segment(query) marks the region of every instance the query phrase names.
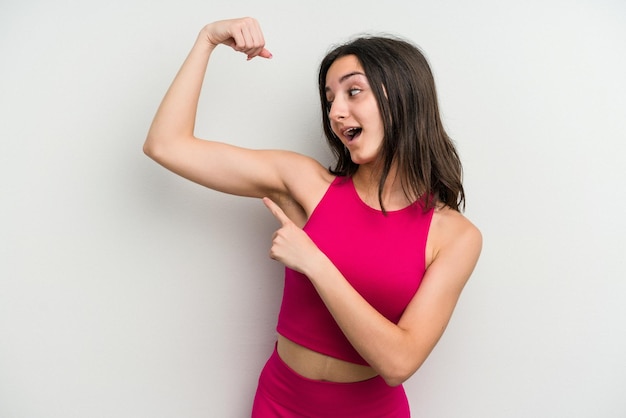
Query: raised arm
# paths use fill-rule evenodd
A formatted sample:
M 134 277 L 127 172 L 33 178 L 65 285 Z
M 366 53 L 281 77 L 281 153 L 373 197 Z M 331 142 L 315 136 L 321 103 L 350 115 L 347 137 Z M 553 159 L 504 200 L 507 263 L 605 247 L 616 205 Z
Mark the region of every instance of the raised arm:
M 197 108 L 202 85 L 210 57 L 214 49 L 221 44 L 245 54 L 249 60 L 256 57 L 271 58 L 271 53 L 266 49 L 263 34 L 257 21 L 251 18 L 241 18 L 214 22 L 204 27 L 162 101 L 151 126 L 144 145 L 144 152 L 157 162 L 175 173 L 212 189 L 232 194 L 254 197 L 269 195 L 276 197 L 287 193 L 289 188 L 285 181 L 289 172 L 301 172 L 303 168 L 309 166 L 317 169 L 315 163 L 307 157 L 284 151 L 250 150 L 214 141 L 202 140 L 194 136 L 194 132 Z M 210 115 L 217 121 L 220 116 Z

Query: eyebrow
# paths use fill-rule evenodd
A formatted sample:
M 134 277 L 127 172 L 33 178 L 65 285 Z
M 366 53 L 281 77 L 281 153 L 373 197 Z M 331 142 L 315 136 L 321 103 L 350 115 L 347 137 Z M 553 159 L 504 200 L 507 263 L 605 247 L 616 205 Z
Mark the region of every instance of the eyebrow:
M 362 72 L 358 71 L 354 71 L 349 73 L 348 73 L 340 77 L 339 82 L 340 84 L 344 82 L 346 80 L 354 76 L 359 75 L 364 76 L 366 75 Z M 327 85 L 325 88 L 326 93 L 327 92 L 331 90 L 330 89 Z

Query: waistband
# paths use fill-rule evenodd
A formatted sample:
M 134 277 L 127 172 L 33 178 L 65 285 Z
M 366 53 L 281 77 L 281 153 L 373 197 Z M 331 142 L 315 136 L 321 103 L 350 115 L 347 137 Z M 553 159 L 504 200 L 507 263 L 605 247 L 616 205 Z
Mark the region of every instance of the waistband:
M 406 418 L 410 416 L 408 402 L 403 386 L 389 387 L 382 378 L 378 376 L 362 381 L 348 383 L 323 381 L 306 378 L 293 370 L 280 358 L 275 348 L 261 374 L 254 406 L 260 409 L 263 403 L 270 404 L 274 410 L 281 410 L 290 411 L 290 416 L 359 418 L 390 417 Z

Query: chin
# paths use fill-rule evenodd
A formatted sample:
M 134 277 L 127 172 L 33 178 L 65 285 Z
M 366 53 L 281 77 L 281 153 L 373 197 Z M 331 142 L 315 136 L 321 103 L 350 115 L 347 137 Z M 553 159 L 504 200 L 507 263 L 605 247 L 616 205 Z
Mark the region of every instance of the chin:
M 358 156 L 352 155 L 351 153 L 351 158 L 352 162 L 358 165 L 362 165 L 366 164 L 371 163 L 374 161 L 374 158 L 365 158 Z

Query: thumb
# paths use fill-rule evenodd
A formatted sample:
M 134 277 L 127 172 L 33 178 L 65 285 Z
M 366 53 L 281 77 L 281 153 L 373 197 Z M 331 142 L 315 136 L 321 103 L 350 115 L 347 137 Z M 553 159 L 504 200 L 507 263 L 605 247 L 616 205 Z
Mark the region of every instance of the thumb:
M 257 56 L 267 59 L 269 59 L 273 58 L 273 54 L 268 50 L 265 48 L 263 48 L 258 54 L 248 55 L 247 58 L 248 61 L 252 59 Z
M 271 59 L 273 56 L 271 52 L 265 48 L 263 48 L 263 50 L 259 53 L 259 57 L 260 56 L 267 59 Z
M 283 226 L 285 226 L 292 223 L 292 222 L 278 205 L 270 199 L 264 196 L 263 202 L 273 215 L 281 224 Z

